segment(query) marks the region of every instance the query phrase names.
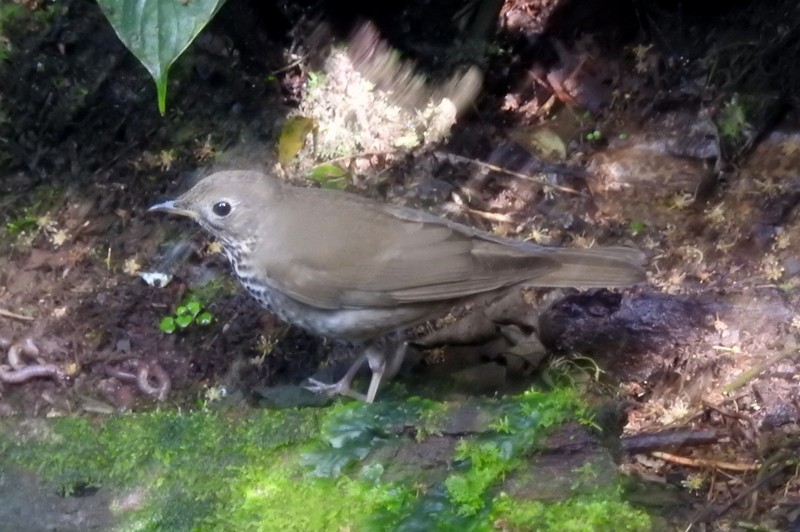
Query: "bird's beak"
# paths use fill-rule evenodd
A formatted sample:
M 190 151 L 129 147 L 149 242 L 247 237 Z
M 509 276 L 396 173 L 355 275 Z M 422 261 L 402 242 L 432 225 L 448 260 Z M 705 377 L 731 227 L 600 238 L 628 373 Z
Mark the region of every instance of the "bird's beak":
M 178 202 L 178 200 L 171 200 L 156 204 L 148 208 L 147 212 L 163 212 L 186 216 L 191 218 L 195 218 L 195 213 L 189 210 L 182 208 Z

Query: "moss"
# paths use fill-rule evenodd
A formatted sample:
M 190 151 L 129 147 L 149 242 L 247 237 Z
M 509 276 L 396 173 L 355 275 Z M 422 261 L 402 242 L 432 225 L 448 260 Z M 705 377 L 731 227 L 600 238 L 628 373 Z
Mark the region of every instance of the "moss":
M 459 515 L 474 515 L 485 507 L 488 489 L 493 485 L 506 473 L 516 466 L 516 461 L 504 456 L 500 447 L 492 443 L 470 444 L 462 441 L 456 452 L 456 459 L 461 460 L 468 460 L 470 465 L 468 470 L 464 473 L 455 474 L 446 479 L 445 485 L 452 502 L 457 506 Z
M 431 401 L 425 403 L 427 407 L 421 411 L 420 416 L 415 425 L 417 441 L 422 441 L 429 436 L 441 434 L 442 428 L 447 419 L 448 407 L 445 403 L 439 403 Z
M 15 206 L 4 211 L 0 217 L 2 225 L 0 231 L 0 249 L 11 247 L 27 248 L 36 237 L 43 233 L 48 234 L 57 229 L 49 215 L 63 199 L 64 190 L 54 185 L 47 184 L 38 186 L 34 190 L 18 196 L 10 203 Z
M 191 292 L 198 299 L 206 305 L 209 305 L 219 299 L 220 297 L 234 295 L 237 291 L 238 285 L 232 277 L 227 276 L 213 279 L 201 285 L 191 287 Z
M 144 488 L 144 506 L 136 512 L 123 516 L 124 520 L 146 524 L 149 529 L 185 529 L 185 525 L 215 513 L 231 504 L 231 498 L 242 480 L 236 477 L 239 467 L 260 467 L 273 462 L 290 447 L 308 441 L 319 429 L 317 411 L 255 412 L 238 419 L 209 412 L 159 412 L 111 418 L 100 424 L 85 418 L 65 418 L 53 420 L 47 431 L 21 438 L 5 433 L 2 446 L 8 461 L 35 469 L 61 492 L 70 493 L 77 487 L 89 485 L 102 486 L 118 493 Z
M 642 531 L 651 530 L 652 526 L 649 516 L 644 512 L 633 507 L 622 499 L 621 490 L 617 487 L 609 489 L 599 490 L 577 495 L 565 501 L 553 503 L 547 503 L 539 501 L 524 501 L 516 500 L 502 494 L 495 499 L 491 521 L 504 530 L 533 530 L 583 531 L 587 530 Z
M 381 511 L 391 516 L 393 508 L 400 508 L 404 499 L 411 496 L 405 489 L 397 485 L 372 483 L 365 479 L 343 476 L 336 479 L 318 478 L 299 482 L 297 464 L 287 460 L 282 464 L 273 464 L 262 469 L 250 468 L 241 468 L 230 505 L 226 506 L 225 511 L 205 520 L 199 528 L 203 530 L 239 529 L 237 524 L 250 523 L 254 525 L 249 530 L 282 530 L 286 531 L 364 529 L 375 513 Z
M 38 9 L 30 9 L 26 8 L 18 2 L 0 2 L 0 33 L 4 35 L 12 43 L 27 34 L 41 32 L 47 24 L 48 25 L 54 16 L 61 12 L 62 8 L 57 6 L 43 6 Z M 0 60 L 6 59 L 0 55 Z
M 436 402 L 415 398 L 399 403 L 387 401 L 373 404 L 359 403 L 342 403 L 330 409 L 322 426 L 321 434 L 322 440 L 312 447 L 303 457 L 304 465 L 311 467 L 313 475 L 321 477 L 338 477 L 351 466 L 366 457 L 372 449 L 394 438 L 409 426 L 414 426 L 419 419 L 425 418 Z
M 393 453 L 374 453 L 375 449 L 404 449 L 404 444 L 421 447 L 417 427 L 443 424 L 450 412 L 463 412 L 463 405 L 414 399 L 367 404 L 343 402 L 329 408 L 274 411 L 237 409 L 227 411 L 155 412 L 103 419 L 69 418 L 24 421 L 13 429 L 0 430 L 0 452 L 5 463 L 38 470 L 57 490 L 65 493 L 96 485 L 117 499 L 112 506 L 119 530 L 382 530 L 386 529 L 491 530 L 496 522 L 508 523 L 508 529 L 572 529 L 587 522 L 600 529 L 622 515 L 631 530 L 642 530 L 647 517 L 625 505 L 618 491 L 602 492 L 590 482 L 574 484 L 575 498 L 554 504 L 515 500 L 497 491 L 504 477 L 524 464 L 544 434 L 565 420 L 583 416 L 581 404 L 573 390 L 561 390 L 548 393 L 530 392 L 517 397 L 476 401 L 475 411 L 496 421 L 472 434 L 465 433 L 452 458 L 430 455 L 442 465 L 442 474 L 425 484 L 406 460 L 407 475 L 393 475 Z M 597 473 L 587 468 L 581 472 L 588 477 Z
M 456 450 L 456 459 L 464 463 L 463 471 L 451 475 L 445 482 L 448 494 L 460 515 L 474 515 L 492 504 L 489 490 L 507 473 L 514 469 L 519 463 L 518 458 L 534 447 L 537 441 L 554 427 L 573 417 L 585 417 L 583 406 L 572 388 L 563 388 L 548 393 L 529 391 L 518 397 L 501 402 L 496 422 L 493 426 L 494 432 L 485 435 L 483 439 L 472 442 L 462 442 Z

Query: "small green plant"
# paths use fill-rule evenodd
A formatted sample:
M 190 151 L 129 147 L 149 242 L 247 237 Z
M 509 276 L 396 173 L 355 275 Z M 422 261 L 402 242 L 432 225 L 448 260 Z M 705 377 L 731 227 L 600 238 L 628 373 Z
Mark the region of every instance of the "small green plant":
M 494 423 L 490 424 L 490 428 L 498 433 L 509 434 L 512 432 L 512 428 L 511 423 L 508 416 L 503 416 Z
M 635 221 L 631 221 L 629 225 L 629 229 L 631 233 L 635 236 L 646 231 L 648 227 L 646 223 L 642 221 Z
M 324 80 L 324 73 L 320 72 L 310 71 L 307 75 L 307 89 L 310 90 L 320 87 Z
M 597 130 L 594 130 L 586 134 L 586 140 L 591 141 L 596 141 L 602 139 L 603 135 L 601 131 Z
M 26 231 L 38 228 L 38 223 L 39 217 L 29 214 L 24 214 L 10 220 L 6 223 L 6 230 L 9 234 L 18 235 Z
M 11 48 L 6 39 L 0 33 L 0 63 L 7 61 L 10 55 Z M 4 121 L 0 120 L 0 124 Z
M 3 32 L 11 28 L 13 23 L 24 16 L 24 7 L 16 3 L 9 2 L 0 6 L 0 61 L 5 61 L 9 56 L 11 49 L 11 42 L 7 35 L 4 35 Z
M 54 220 L 51 216 L 49 211 L 53 210 L 58 201 L 62 197 L 63 191 L 50 185 L 45 185 L 36 188 L 32 193 L 27 194 L 15 203 L 20 206 L 9 212 L 3 212 L 4 227 L 6 234 L 17 236 L 27 232 L 34 233 L 44 228 L 53 226 Z
M 202 326 L 209 325 L 213 320 L 213 316 L 208 310 L 204 310 L 204 306 L 196 296 L 193 295 L 188 298 L 178 307 L 173 315 L 165 316 L 161 321 L 159 325 L 159 329 L 166 334 L 171 334 L 178 330 L 184 330 L 194 323 Z
M 455 459 L 469 462 L 470 466 L 465 472 L 451 475 L 445 481 L 445 486 L 451 501 L 457 505 L 459 514 L 466 516 L 473 515 L 479 512 L 485 505 L 488 497 L 487 490 L 493 485 L 507 472 L 514 468 L 517 464 L 517 460 L 506 457 L 501 449 L 496 444 L 489 442 L 479 444 L 463 441 L 456 448 Z
M 746 129 L 748 125 L 745 103 L 735 94 L 721 109 L 716 119 L 720 135 L 734 141 L 744 137 Z

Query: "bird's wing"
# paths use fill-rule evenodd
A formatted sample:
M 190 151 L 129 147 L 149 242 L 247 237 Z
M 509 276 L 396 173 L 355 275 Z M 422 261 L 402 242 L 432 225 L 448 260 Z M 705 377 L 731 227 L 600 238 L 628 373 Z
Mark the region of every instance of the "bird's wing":
M 273 287 L 302 302 L 320 308 L 377 307 L 455 299 L 489 291 L 553 272 L 559 268 L 559 263 L 546 255 L 539 256 L 528 249 L 522 251 L 504 242 L 481 238 L 484 233 L 414 210 L 390 207 L 340 193 L 328 194 L 323 191 L 300 190 L 304 207 L 314 215 L 298 220 L 291 199 L 284 198 L 279 213 L 272 213 L 269 231 L 274 234 L 272 249 L 262 251 L 268 279 Z

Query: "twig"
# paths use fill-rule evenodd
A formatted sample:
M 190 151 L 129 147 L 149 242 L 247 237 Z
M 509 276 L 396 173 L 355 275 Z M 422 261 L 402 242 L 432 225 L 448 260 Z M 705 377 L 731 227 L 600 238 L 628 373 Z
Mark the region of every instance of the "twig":
M 393 155 L 399 153 L 406 153 L 406 150 L 394 150 L 392 151 L 376 151 L 362 152 L 354 154 L 337 157 L 323 162 L 316 166 L 320 166 L 326 164 L 333 164 L 338 162 L 350 160 L 363 157 L 369 157 L 383 155 Z
M 644 434 L 623 437 L 620 442 L 623 449 L 630 454 L 637 454 L 647 452 L 652 452 L 657 449 L 672 448 L 686 446 L 706 445 L 716 443 L 719 439 L 717 432 L 713 430 L 672 430 L 658 433 Z
M 10 311 L 0 308 L 0 316 L 19 320 L 26 321 L 32 321 L 36 318 L 32 317 L 23 315 Z
M 306 60 L 308 56 L 304 55 L 291 63 L 279 69 L 270 72 L 269 75 L 272 76 L 285 72 L 299 65 Z
M 479 160 L 466 157 L 459 155 L 441 151 L 436 151 L 433 155 L 439 158 L 448 159 L 452 161 L 464 163 L 474 164 L 486 169 L 540 184 L 553 189 L 583 197 L 588 197 L 585 193 L 566 186 L 550 183 L 542 179 Z M 366 152 L 343 156 L 328 160 L 319 164 L 331 164 L 342 161 L 349 160 L 361 157 L 368 157 L 378 155 L 393 155 L 399 153 L 405 153 L 407 150 L 397 150 L 393 151 L 388 151 Z M 565 166 L 542 163 L 539 170 L 543 172 L 549 172 L 562 173 L 570 168 Z
M 763 362 L 746 371 L 740 375 L 729 384 L 725 386 L 722 390 L 724 394 L 728 394 L 739 388 L 758 376 L 771 366 L 783 359 L 791 355 L 798 353 L 798 344 L 791 344 L 783 350 L 769 358 Z
M 477 210 L 471 208 L 467 208 L 467 213 L 473 214 L 491 221 L 503 223 L 513 223 L 512 217 L 506 214 L 500 213 L 495 213 Z
M 673 463 L 690 467 L 710 467 L 725 470 L 743 472 L 756 471 L 762 467 L 758 464 L 742 464 L 699 458 L 692 458 L 684 457 L 661 451 L 655 451 L 650 454 L 655 457 Z
M 703 407 L 714 411 L 724 416 L 746 422 L 752 431 L 751 438 L 755 440 L 755 435 L 758 434 L 758 429 L 754 420 L 749 416 L 737 412 L 733 412 L 704 400 L 702 403 Z
M 691 521 L 690 528 L 695 524 L 709 520 L 717 520 L 735 505 L 753 493 L 784 470 L 786 463 L 784 463 L 782 468 L 777 465 L 768 471 L 762 470 L 757 481 L 744 489 L 729 501 L 721 508 L 708 508 Z M 767 462 L 774 464 L 782 460 L 786 460 L 784 453 L 779 453 Z
M 460 162 L 474 164 L 492 171 L 503 173 L 521 179 L 533 182 L 564 192 L 584 197 L 586 197 L 586 194 L 572 188 L 547 182 L 545 180 L 482 161 L 446 152 L 435 152 L 435 155 L 445 158 Z M 563 172 L 569 168 L 563 166 L 543 164 L 540 171 L 545 172 Z

